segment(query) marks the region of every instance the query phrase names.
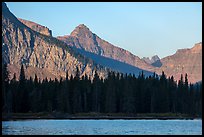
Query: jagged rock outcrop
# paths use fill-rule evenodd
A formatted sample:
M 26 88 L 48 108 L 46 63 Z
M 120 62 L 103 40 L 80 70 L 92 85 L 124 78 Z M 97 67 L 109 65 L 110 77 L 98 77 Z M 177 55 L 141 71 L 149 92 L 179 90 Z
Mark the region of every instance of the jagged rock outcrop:
M 19 76 L 20 68 L 21 64 L 24 64 L 25 68 L 26 78 L 29 78 L 31 75 L 33 78 L 36 73 L 40 79 L 44 79 L 46 77 L 53 79 L 55 78 L 65 77 L 66 71 L 68 71 L 69 77 L 71 74 L 75 76 L 76 68 L 78 66 L 81 76 L 86 74 L 93 79 L 96 69 L 101 77 L 106 77 L 107 71 L 103 67 L 95 64 L 92 60 L 85 57 L 76 52 L 70 47 L 61 41 L 57 40 L 57 39 L 50 36 L 43 35 L 33 30 L 26 26 L 22 23 L 10 12 L 5 3 L 2 3 L 2 63 L 7 63 L 10 73 L 10 77 L 12 78 L 14 72 Z
M 34 22 L 19 18 L 17 19 L 27 26 L 33 30 L 45 35 L 50 36 L 52 36 L 52 31 L 50 30 L 48 30 L 50 29 L 46 27 L 38 24 Z
M 202 81 L 202 43 L 196 43 L 195 46 L 189 49 L 180 49 L 174 54 L 161 59 L 162 66 L 157 70 L 158 73 L 162 71 L 163 71 L 169 76 L 173 75 L 174 77 L 177 81 L 180 79 L 182 73 L 184 77 L 186 72 L 187 73 L 189 82 L 193 83 L 197 82 Z
M 155 67 L 161 67 L 162 65 L 162 64 L 159 57 L 156 55 L 152 56 L 152 57 L 150 60 L 149 57 L 143 57 L 142 60 L 143 60 L 147 63 Z
M 154 55 L 154 57 L 153 55 L 151 59 L 152 63 L 151 64 L 161 59 L 156 55 Z
M 152 62 L 150 58 L 148 57 L 143 57 L 142 60 L 144 60 L 146 63 L 151 64 Z
M 90 29 L 83 24 L 81 24 L 75 28 L 71 33 L 70 35 L 60 36 L 57 37 L 58 39 L 63 41 L 69 45 L 92 53 L 113 59 L 126 63 L 139 68 L 142 69 L 150 71 L 154 71 L 154 67 L 148 64 L 144 61 L 139 58 L 139 57 L 134 55 L 128 51 L 121 48 L 117 47 L 102 39 L 95 34 L 90 31 Z

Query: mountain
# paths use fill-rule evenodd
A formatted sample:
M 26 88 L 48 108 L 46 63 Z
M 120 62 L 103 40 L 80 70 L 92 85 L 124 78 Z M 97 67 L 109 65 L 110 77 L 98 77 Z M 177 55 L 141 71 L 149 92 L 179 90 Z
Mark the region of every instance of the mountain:
M 56 78 L 65 77 L 67 70 L 69 75 L 75 75 L 76 69 L 78 66 L 81 76 L 86 74 L 93 79 L 96 69 L 100 76 L 106 77 L 107 73 L 107 69 L 97 64 L 92 60 L 83 56 L 68 46 L 63 42 L 49 35 L 44 35 L 38 32 L 33 30 L 25 25 L 16 18 L 9 10 L 5 3 L 2 3 L 2 63 L 8 63 L 8 68 L 10 72 L 10 77 L 12 78 L 15 72 L 19 78 L 20 67 L 23 63 L 25 69 L 26 78 L 32 77 L 36 74 L 42 81 L 45 77 L 53 79 Z
M 101 56 L 116 60 L 121 62 L 126 63 L 133 66 L 138 68 L 141 69 L 149 71 L 154 71 L 154 67 L 150 65 L 144 61 L 139 58 L 139 57 L 134 55 L 128 51 L 121 48 L 117 47 L 102 39 L 95 34 L 91 32 L 89 28 L 83 24 L 81 24 L 75 28 L 71 33 L 70 35 L 60 36 L 56 37 L 60 40 L 66 43 L 71 46 L 75 47 L 84 51 L 90 52 Z
M 142 60 L 143 60 L 147 63 L 155 67 L 161 67 L 162 64 L 161 63 L 160 58 L 156 55 L 152 56 L 152 57 L 150 60 L 149 57 L 143 57 Z
M 156 55 L 154 55 L 154 57 L 153 55 L 151 59 L 152 63 L 151 64 L 161 59 Z
M 162 59 L 161 59 L 156 55 L 151 58 L 152 59 L 147 58 L 143 58 L 141 59 L 137 56 L 134 55 L 128 51 L 125 50 L 121 48 L 117 47 L 102 39 L 95 34 L 91 32 L 89 28 L 83 24 L 81 24 L 75 28 L 71 33 L 70 35 L 60 36 L 56 37 L 60 40 L 66 43 L 70 46 L 74 47 L 79 50 L 86 55 L 86 56 L 91 54 L 90 58 L 97 62 L 102 62 L 102 60 L 100 59 L 95 59 L 100 56 L 100 58 L 104 57 L 128 64 L 137 68 L 152 72 L 155 72 L 160 75 L 161 74 L 163 70 L 164 71 L 167 77 L 174 75 L 175 80 L 179 81 L 178 80 L 180 79 L 180 75 L 183 74 L 187 73 L 189 82 L 194 83 L 202 80 L 202 58 L 201 60 L 202 52 L 202 43 L 199 44 L 191 49 L 188 49 L 178 50 L 176 54 L 171 56 L 168 56 Z M 107 66 L 107 64 L 115 64 L 110 62 L 109 62 L 104 65 Z M 182 68 L 181 66 L 183 66 L 183 70 Z M 114 67 L 114 65 L 111 66 Z
M 46 27 L 38 24 L 31 21 L 26 20 L 19 18 L 17 19 L 27 26 L 33 30 L 45 35 L 50 36 L 52 36 L 52 31 L 50 30 Z
M 174 75 L 175 80 L 179 81 L 182 73 L 184 77 L 187 72 L 188 76 L 188 81 L 192 83 L 196 83 L 197 82 L 202 81 L 202 44 L 201 42 L 196 44 L 190 49 L 179 49 L 175 54 L 165 57 L 161 59 L 156 55 L 149 59 L 149 57 L 143 57 L 142 59 L 147 63 L 155 67 L 155 71 L 157 74 L 161 74 L 162 71 L 164 71 L 167 77 Z
M 144 60 L 146 63 L 151 64 L 152 62 L 150 58 L 148 57 L 143 57 L 142 60 Z
M 192 83 L 196 83 L 197 82 L 202 81 L 202 42 L 199 43 L 195 44 L 192 48 L 188 49 L 180 49 L 174 54 L 161 59 L 162 66 L 156 71 L 158 72 L 162 70 L 169 76 L 173 75 L 176 80 L 178 81 L 180 78 L 180 77 L 182 73 L 184 77 L 186 72 L 188 75 L 188 81 Z
M 21 63 L 26 67 L 26 77 L 33 76 L 36 74 L 42 79 L 46 77 L 54 79 L 56 77 L 65 77 L 66 70 L 70 75 L 75 75 L 76 69 L 78 66 L 81 76 L 86 74 L 93 79 L 96 69 L 101 77 L 107 77 L 107 71 L 112 70 L 125 73 L 133 73 L 137 75 L 143 70 L 146 75 L 150 75 L 153 71 L 160 75 L 163 70 L 168 77 L 173 75 L 177 82 L 180 78 L 180 75 L 187 73 L 189 82 L 193 83 L 202 81 L 202 43 L 197 43 L 192 49 L 180 49 L 173 55 L 161 59 L 157 56 L 153 56 L 151 59 L 147 58 L 140 59 L 139 57 L 134 55 L 128 51 L 121 48 L 117 47 L 102 39 L 95 34 L 91 32 L 89 28 L 82 24 L 78 26 L 72 31 L 70 35 L 60 36 L 56 38 L 52 37 L 52 33 L 48 28 L 33 22 L 21 19 L 18 19 L 10 12 L 5 3 L 2 3 L 2 63 L 8 63 L 9 70 L 11 73 L 11 78 L 15 72 L 18 78 Z
M 151 60 L 152 60 L 152 61 L 151 65 L 155 67 L 161 67 L 162 65 L 162 64 L 159 57 L 156 55 L 154 56 L 153 56 Z

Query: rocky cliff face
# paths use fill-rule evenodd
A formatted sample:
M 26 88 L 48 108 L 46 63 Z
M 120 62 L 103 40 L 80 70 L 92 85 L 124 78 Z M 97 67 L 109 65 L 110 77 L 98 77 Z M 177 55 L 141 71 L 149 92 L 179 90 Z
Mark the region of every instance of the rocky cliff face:
M 174 54 L 161 59 L 162 66 L 157 70 L 158 73 L 162 71 L 162 70 L 169 76 L 173 75 L 176 80 L 178 81 L 180 78 L 180 77 L 182 73 L 184 77 L 186 72 L 187 73 L 189 82 L 194 83 L 200 81 L 202 81 L 202 43 L 196 43 L 195 46 L 190 49 L 184 49 L 176 50 L 178 51 Z
M 5 3 L 2 3 L 2 63 L 7 63 L 9 68 L 10 76 L 13 77 L 13 73 L 16 73 L 19 77 L 20 67 L 24 63 L 26 76 L 28 79 L 31 75 L 33 78 L 36 73 L 41 80 L 47 77 L 52 79 L 61 77 L 65 77 L 66 71 L 68 71 L 69 75 L 75 75 L 76 67 L 78 67 L 80 71 L 81 76 L 86 74 L 90 77 L 94 76 L 96 70 L 98 71 L 99 75 L 105 77 L 106 73 L 105 69 L 100 66 L 94 64 L 92 60 L 85 57 L 77 53 L 71 48 L 64 43 L 50 36 L 43 35 L 34 31 L 22 23 L 10 12 Z
M 27 26 L 33 30 L 38 32 L 44 35 L 51 36 L 52 36 L 52 31 L 50 30 L 46 27 L 38 24 L 31 21 L 26 20 L 19 18 L 17 19 Z
M 71 33 L 70 35 L 62 36 L 57 37 L 58 39 L 63 41 L 68 44 L 77 48 L 99 55 L 120 61 L 145 70 L 152 71 L 154 70 L 154 67 L 150 65 L 144 61 L 139 58 L 139 57 L 134 55 L 128 51 L 121 48 L 117 47 L 102 39 L 95 34 L 91 32 L 89 28 L 88 28 L 83 24 L 81 24 L 75 28 Z

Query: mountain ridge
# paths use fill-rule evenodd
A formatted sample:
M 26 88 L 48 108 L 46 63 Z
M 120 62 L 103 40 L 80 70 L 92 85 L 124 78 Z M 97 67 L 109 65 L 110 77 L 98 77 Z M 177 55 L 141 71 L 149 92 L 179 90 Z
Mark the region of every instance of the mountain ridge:
M 159 69 L 164 71 L 167 75 L 168 76 L 173 75 L 177 81 L 180 79 L 182 73 L 183 77 L 187 72 L 188 76 L 189 82 L 194 83 L 199 82 L 197 81 L 202 81 L 202 42 L 199 43 L 196 43 L 192 48 L 178 49 L 175 54 L 171 55 L 168 56 L 161 59 L 162 66 Z M 158 73 L 158 70 L 157 71 Z
M 118 47 L 117 47 L 102 39 L 94 33 L 92 33 L 88 27 L 83 24 L 84 25 L 79 25 L 72 31 L 70 35 L 60 36 L 57 37 L 58 39 L 63 41 L 69 45 L 74 46 L 81 49 L 103 56 L 117 60 L 140 68 L 140 69 L 144 69 L 149 71 L 153 71 L 154 69 L 153 67 L 142 60 L 137 56 L 136 56 L 130 52 L 122 48 Z
M 3 8 L 7 11 L 3 11 L 2 18 L 2 53 L 3 51 L 2 59 L 2 63 L 8 64 L 8 68 L 11 73 L 10 77 L 12 78 L 13 74 L 16 73 L 16 77 L 19 78 L 20 68 L 23 63 L 25 70 L 26 77 L 28 80 L 31 76 L 33 79 L 36 73 L 40 80 L 47 78 L 55 79 L 65 78 L 67 71 L 70 76 L 74 76 L 76 73 L 76 68 L 78 68 L 80 72 L 80 77 L 87 75 L 92 80 L 97 70 L 99 77 L 106 78 L 109 71 L 115 71 L 110 68 L 99 64 L 98 64 L 92 59 L 85 56 L 76 50 L 74 48 L 55 38 L 50 35 L 46 35 L 42 34 L 40 30 L 33 30 L 28 26 L 32 24 L 24 24 L 20 21 L 11 13 L 7 7 Z M 33 22 L 35 26 L 39 24 Z M 2 6 L 6 6 L 6 4 L 2 4 Z M 142 71 L 140 68 L 138 71 Z
M 85 51 L 91 52 L 95 54 L 113 59 L 117 60 L 118 61 L 123 62 L 147 71 L 155 72 L 160 75 L 163 71 L 165 72 L 167 77 L 171 76 L 173 75 L 177 81 L 180 79 L 180 75 L 183 74 L 188 73 L 190 82 L 194 83 L 203 79 L 199 76 L 195 76 L 193 69 L 189 70 L 189 68 L 186 69 L 185 73 L 184 70 L 177 69 L 180 67 L 172 67 L 172 64 L 168 64 L 165 60 L 164 58 L 160 59 L 157 55 L 153 56 L 151 60 L 149 58 L 149 62 L 143 58 L 144 59 L 141 59 L 137 56 L 134 55 L 130 52 L 119 47 L 117 47 L 107 42 L 99 37 L 95 34 L 91 32 L 91 31 L 88 27 L 83 24 L 78 26 L 71 32 L 71 35 L 59 36 L 57 37 L 58 39 L 63 41 L 69 45 Z M 195 46 L 197 47 L 193 47 L 190 49 L 178 49 L 175 54 L 180 56 L 181 59 L 183 54 L 187 59 L 188 57 L 187 53 L 188 54 L 193 54 L 192 57 L 197 55 L 192 53 L 200 53 L 203 47 L 199 46 Z M 199 62 L 193 61 L 197 63 L 200 64 L 202 61 L 199 56 L 198 58 Z M 202 68 L 203 67 L 199 65 L 197 66 L 195 63 L 194 67 L 200 67 L 198 69 Z M 184 58 L 182 63 L 180 60 L 180 64 L 184 64 L 185 60 Z M 173 55 L 168 55 L 171 57 L 169 58 L 174 57 L 174 53 Z M 202 75 L 202 71 L 201 73 L 200 70 L 198 75 Z M 176 64 L 177 61 L 175 59 L 174 63 Z M 198 44 L 202 45 L 202 42 Z M 191 67 L 192 69 L 192 67 L 187 65 L 187 67 Z M 187 51 L 191 50 L 191 52 Z
M 76 62 L 81 65 L 80 69 L 81 71 L 87 66 L 83 67 L 88 62 L 90 62 L 91 68 L 89 65 L 87 71 L 90 75 L 94 76 L 94 66 L 98 66 L 103 70 L 103 74 L 105 74 L 103 67 L 111 69 L 110 66 L 113 68 L 117 65 L 119 67 L 114 70 L 122 72 L 127 74 L 127 70 L 132 71 L 128 68 L 135 67 L 131 70 L 142 70 L 148 72 L 155 72 L 160 75 L 163 70 L 167 76 L 167 77 L 173 75 L 177 81 L 180 79 L 180 74 L 188 73 L 190 82 L 202 81 L 202 58 L 202 42 L 196 44 L 192 48 L 186 49 L 178 49 L 175 54 L 165 57 L 161 59 L 157 56 L 153 56 L 152 59 L 154 63 L 148 63 L 141 59 L 137 56 L 126 50 L 115 46 L 108 42 L 102 39 L 94 33 L 84 24 L 80 24 L 72 31 L 70 35 L 60 36 L 56 38 L 52 37 L 52 35 L 43 35 L 40 31 L 31 29 L 29 26 L 25 25 L 16 18 L 2 2 L 3 11 L 2 18 L 2 51 L 3 61 L 9 63 L 9 68 L 14 72 L 15 68 L 20 69 L 20 64 L 25 64 L 26 68 L 30 69 L 30 73 L 51 73 L 46 75 L 61 76 L 65 77 L 65 72 L 67 68 L 73 65 L 76 66 L 68 72 L 73 75 L 77 65 L 78 66 Z M 66 60 L 64 56 L 68 51 L 69 55 L 74 62 L 70 64 L 68 63 L 70 59 Z M 49 63 L 48 59 L 52 59 L 51 64 L 52 71 L 50 71 Z M 35 68 L 39 68 L 39 70 L 32 70 L 31 66 Z M 57 71 L 59 67 L 63 73 Z M 192 63 L 189 60 L 195 58 Z M 53 53 L 55 55 L 50 55 L 51 50 Z M 60 61 L 57 56 L 60 54 Z M 54 48 L 49 48 L 51 44 Z M 185 64 L 185 60 L 187 60 L 188 64 Z M 80 72 L 84 75 L 86 73 Z M 44 47 L 41 45 L 47 45 Z M 42 50 L 46 50 L 43 53 Z M 84 63 L 83 60 L 87 60 Z M 199 74 L 195 74 L 196 71 Z M 8 36 L 5 34 L 9 34 Z M 41 55 L 43 56 L 41 59 Z M 30 63 L 32 64 L 30 67 Z M 37 64 L 33 66 L 33 64 Z M 65 61 L 66 63 L 62 62 Z

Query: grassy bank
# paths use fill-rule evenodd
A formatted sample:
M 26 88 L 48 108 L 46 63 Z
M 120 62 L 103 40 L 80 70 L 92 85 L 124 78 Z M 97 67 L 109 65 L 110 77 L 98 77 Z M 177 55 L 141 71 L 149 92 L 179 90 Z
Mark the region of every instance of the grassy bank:
M 202 118 L 198 116 L 191 116 L 186 114 L 172 113 L 143 113 L 135 114 L 117 113 L 97 113 L 93 112 L 87 113 L 83 113 L 71 114 L 55 112 L 51 113 L 44 112 L 40 112 L 41 113 L 2 113 L 2 119 L 5 120 L 11 120 L 30 119 L 74 119 L 72 120 L 77 119 L 128 119 L 160 119 L 164 120 L 171 119 L 189 119 Z

